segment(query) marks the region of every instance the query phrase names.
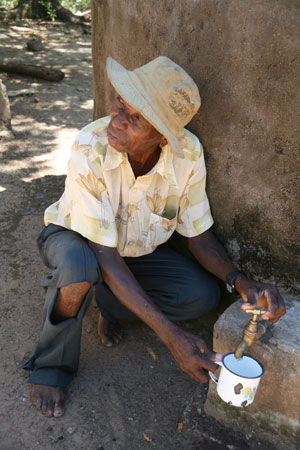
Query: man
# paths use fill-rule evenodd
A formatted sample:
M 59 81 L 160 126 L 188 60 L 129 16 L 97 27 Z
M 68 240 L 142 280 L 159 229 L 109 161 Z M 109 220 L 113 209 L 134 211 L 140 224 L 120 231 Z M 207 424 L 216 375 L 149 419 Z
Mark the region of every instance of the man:
M 284 302 L 274 286 L 250 280 L 231 263 L 222 247 L 209 229 L 213 223 L 205 190 L 206 174 L 202 148 L 197 138 L 184 128 L 198 110 L 201 101 L 196 85 L 184 70 L 166 57 L 160 57 L 130 73 L 110 57 L 107 66 L 108 74 L 116 93 L 110 116 L 96 121 L 84 128 L 75 141 L 68 167 L 65 191 L 60 200 L 46 210 L 45 217 L 46 226 L 38 238 L 40 251 L 46 265 L 52 269 L 52 275 L 45 278 L 46 297 L 43 329 L 34 355 L 23 367 L 32 371 L 29 381 L 32 385 L 32 402 L 44 415 L 60 417 L 63 413 L 66 399 L 65 389 L 78 370 L 82 318 L 91 300 L 93 286 L 96 285 L 96 299 L 100 312 L 98 332 L 102 344 L 109 347 L 122 338 L 117 321 L 138 317 L 153 329 L 170 350 L 181 369 L 200 382 L 208 381 L 208 371 L 217 369 L 215 362 L 222 356 L 209 351 L 201 339 L 179 328 L 172 320 L 188 319 L 201 316 L 217 306 L 219 299 L 218 285 L 210 273 L 227 283 L 230 289 L 235 288 L 244 300 L 243 309 L 264 306 L 267 311 L 262 317 L 275 323 L 285 312 Z M 187 238 L 188 248 L 200 265 L 178 254 L 164 245 L 175 230 Z

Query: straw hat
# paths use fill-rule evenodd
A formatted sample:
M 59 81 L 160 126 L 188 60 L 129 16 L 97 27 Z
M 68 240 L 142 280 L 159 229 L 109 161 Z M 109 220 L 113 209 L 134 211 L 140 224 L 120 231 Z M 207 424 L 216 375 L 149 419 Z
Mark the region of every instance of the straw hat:
M 168 141 L 174 153 L 183 158 L 182 146 L 183 148 L 183 128 L 192 118 L 196 113 L 200 106 L 201 102 L 198 89 L 191 77 L 181 67 L 165 56 L 160 56 L 145 65 L 138 68 L 133 71 L 128 71 L 116 61 L 110 57 L 107 60 L 107 71 L 110 81 L 115 89 L 125 101 L 140 112 Z

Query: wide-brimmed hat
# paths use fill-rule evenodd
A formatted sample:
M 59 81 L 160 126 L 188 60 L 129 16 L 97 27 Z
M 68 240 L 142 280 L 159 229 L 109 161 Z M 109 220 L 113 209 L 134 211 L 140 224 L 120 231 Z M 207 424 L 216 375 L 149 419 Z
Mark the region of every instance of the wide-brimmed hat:
M 140 67 L 132 71 L 127 70 L 110 56 L 107 60 L 107 72 L 110 80 L 113 86 L 120 96 L 129 104 L 140 112 L 168 141 L 174 153 L 179 156 L 183 157 L 183 127 L 187 125 L 200 107 L 201 102 L 199 92 L 195 83 L 189 75 L 181 67 L 165 56 L 159 56 L 159 57 Z

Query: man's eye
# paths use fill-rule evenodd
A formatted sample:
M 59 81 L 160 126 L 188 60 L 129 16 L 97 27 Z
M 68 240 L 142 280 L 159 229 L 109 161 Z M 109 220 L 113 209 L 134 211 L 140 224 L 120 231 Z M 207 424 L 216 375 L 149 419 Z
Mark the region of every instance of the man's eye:
M 137 121 L 141 121 L 141 116 L 138 114 L 137 114 L 133 116 L 134 120 Z
M 124 104 L 124 102 L 122 98 L 118 96 L 117 98 L 118 102 L 122 104 L 123 106 Z

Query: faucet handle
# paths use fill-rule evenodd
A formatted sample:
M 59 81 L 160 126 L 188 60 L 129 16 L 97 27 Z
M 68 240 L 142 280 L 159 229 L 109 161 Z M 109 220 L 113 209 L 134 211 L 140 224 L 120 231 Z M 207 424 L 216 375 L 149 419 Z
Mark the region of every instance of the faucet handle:
M 254 309 L 249 309 L 245 310 L 246 313 L 250 313 L 256 315 L 261 315 L 265 313 L 267 311 L 263 308 L 258 308 Z

